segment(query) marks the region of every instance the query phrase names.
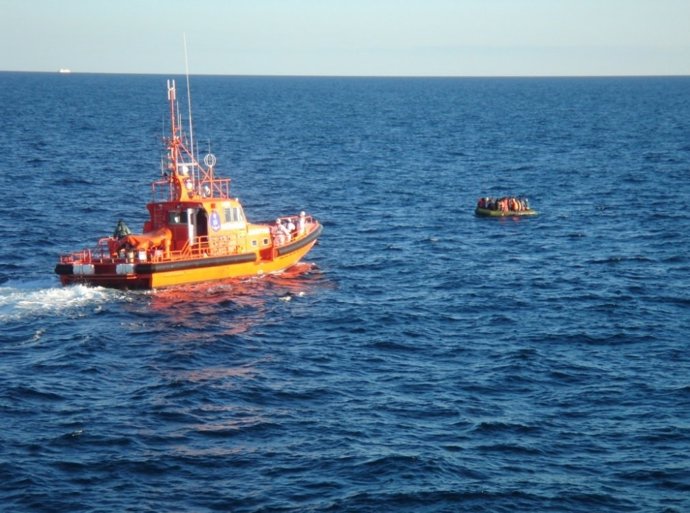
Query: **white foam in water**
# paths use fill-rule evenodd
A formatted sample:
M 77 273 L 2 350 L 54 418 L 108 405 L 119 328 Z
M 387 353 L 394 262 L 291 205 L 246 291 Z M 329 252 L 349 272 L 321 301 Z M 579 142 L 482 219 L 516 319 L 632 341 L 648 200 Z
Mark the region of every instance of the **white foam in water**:
M 0 322 L 20 319 L 27 316 L 63 314 L 85 306 L 97 307 L 102 304 L 117 297 L 117 292 L 102 288 L 79 285 L 66 287 L 49 286 L 44 282 L 25 283 L 19 282 L 9 282 L 0 288 Z

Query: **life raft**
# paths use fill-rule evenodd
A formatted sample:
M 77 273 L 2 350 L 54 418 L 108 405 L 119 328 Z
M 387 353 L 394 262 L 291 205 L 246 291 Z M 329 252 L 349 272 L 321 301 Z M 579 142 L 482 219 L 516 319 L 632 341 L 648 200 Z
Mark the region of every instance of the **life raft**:
M 537 211 L 532 209 L 528 209 L 519 211 L 514 211 L 510 210 L 506 211 L 489 209 L 480 207 L 476 207 L 475 211 L 475 215 L 481 217 L 527 217 L 539 215 Z

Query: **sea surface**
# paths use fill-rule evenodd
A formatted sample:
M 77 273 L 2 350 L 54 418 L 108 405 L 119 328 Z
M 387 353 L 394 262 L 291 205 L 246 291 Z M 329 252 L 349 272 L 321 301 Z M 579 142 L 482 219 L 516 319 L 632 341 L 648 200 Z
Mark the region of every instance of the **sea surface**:
M 690 504 L 690 78 L 403 78 L 191 77 L 194 135 L 202 155 L 211 150 L 252 220 L 306 211 L 323 221 L 324 235 L 303 263 L 283 275 L 144 292 L 61 286 L 53 270 L 59 255 L 89 246 L 111 233 L 120 217 L 138 232 L 146 220 L 151 181 L 159 176 L 167 114 L 166 79 L 175 77 L 186 113 L 185 77 L 121 75 L 0 73 L 0 472 L 0 510 L 10 512 L 420 512 L 689 512 Z M 478 196 L 524 195 L 541 214 L 531 219 L 481 219 L 472 214 Z

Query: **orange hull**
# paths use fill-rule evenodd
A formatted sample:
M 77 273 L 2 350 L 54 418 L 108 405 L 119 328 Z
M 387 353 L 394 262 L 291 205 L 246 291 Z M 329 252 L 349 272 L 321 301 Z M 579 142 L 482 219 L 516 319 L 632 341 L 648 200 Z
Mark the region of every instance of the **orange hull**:
M 62 285 L 82 284 L 124 289 L 157 289 L 188 284 L 262 275 L 280 272 L 298 263 L 312 248 L 323 228 L 318 224 L 313 231 L 302 238 L 294 241 L 292 250 L 289 245 L 284 248 L 284 254 L 280 254 L 283 248 L 279 248 L 273 258 L 264 259 L 257 253 L 249 253 L 219 257 L 202 257 L 154 263 L 124 263 L 108 259 L 92 259 L 92 263 L 85 264 L 78 261 L 61 263 L 56 266 Z

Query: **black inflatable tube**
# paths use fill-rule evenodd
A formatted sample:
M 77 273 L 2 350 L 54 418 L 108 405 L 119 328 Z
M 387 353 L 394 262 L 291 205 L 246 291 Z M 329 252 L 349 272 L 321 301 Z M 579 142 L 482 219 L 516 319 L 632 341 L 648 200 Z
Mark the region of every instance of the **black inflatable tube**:
M 256 256 L 253 252 L 243 254 L 218 257 L 200 258 L 192 260 L 172 262 L 150 263 L 142 263 L 134 265 L 134 274 L 152 274 L 161 272 L 185 270 L 207 267 L 212 267 L 233 264 L 251 262 L 256 260 Z
M 278 255 L 282 256 L 288 254 L 301 248 L 315 240 L 321 233 L 324 228 L 319 224 L 318 228 L 311 233 L 305 238 L 277 249 Z

